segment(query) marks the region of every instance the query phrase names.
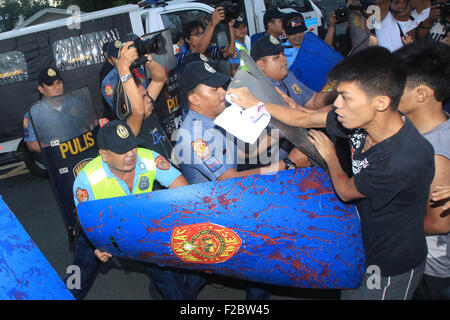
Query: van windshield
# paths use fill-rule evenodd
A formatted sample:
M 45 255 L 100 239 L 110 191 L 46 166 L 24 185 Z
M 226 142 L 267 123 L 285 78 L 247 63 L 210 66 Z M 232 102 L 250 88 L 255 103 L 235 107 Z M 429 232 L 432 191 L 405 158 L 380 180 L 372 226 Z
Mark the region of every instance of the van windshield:
M 270 3 L 270 7 L 277 7 L 281 9 L 290 8 L 294 9 L 300 12 L 302 12 L 311 11 L 312 9 L 310 4 L 309 1 L 305 0 L 271 0 Z

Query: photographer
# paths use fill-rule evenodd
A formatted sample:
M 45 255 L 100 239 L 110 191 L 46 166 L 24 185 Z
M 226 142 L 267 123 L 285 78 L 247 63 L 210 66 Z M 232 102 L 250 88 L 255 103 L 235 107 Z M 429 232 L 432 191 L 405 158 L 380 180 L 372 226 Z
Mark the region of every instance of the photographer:
M 177 66 L 178 74 L 181 75 L 181 68 L 183 59 L 193 52 L 197 52 L 202 53 L 209 57 L 211 60 L 216 61 L 227 58 L 234 55 L 235 51 L 235 42 L 234 33 L 232 29 L 236 19 L 231 19 L 228 23 L 228 25 L 231 37 L 229 46 L 225 48 L 220 48 L 215 44 L 211 44 L 211 42 L 215 28 L 221 22 L 227 18 L 223 7 L 217 7 L 211 17 L 210 21 L 205 29 L 201 21 L 191 21 L 183 26 L 183 31 L 184 43 L 178 55 Z
M 450 1 L 446 0 L 437 0 L 431 2 L 431 6 L 430 13 L 429 17 L 419 24 L 417 31 L 416 37 L 419 39 L 423 39 L 427 38 L 433 41 L 441 41 L 445 38 L 447 38 L 447 35 L 450 30 L 449 16 L 450 6 Z
M 392 51 L 394 51 L 402 47 L 406 41 L 416 40 L 416 28 L 425 20 L 429 17 L 430 13 L 429 1 L 425 1 L 421 0 L 417 1 L 405 0 L 381 0 L 377 3 L 380 9 L 380 27 L 375 29 L 379 45 L 384 47 Z

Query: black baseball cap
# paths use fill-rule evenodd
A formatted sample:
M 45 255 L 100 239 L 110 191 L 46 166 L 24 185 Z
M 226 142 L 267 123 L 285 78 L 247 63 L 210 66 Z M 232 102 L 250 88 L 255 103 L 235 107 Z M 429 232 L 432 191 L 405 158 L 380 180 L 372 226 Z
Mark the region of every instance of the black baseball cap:
M 56 67 L 52 66 L 51 66 L 44 69 L 39 73 L 39 77 L 38 79 L 39 85 L 44 83 L 45 84 L 49 86 L 53 84 L 54 81 L 59 79 L 62 80 L 62 78 L 59 71 Z
M 144 141 L 135 137 L 132 131 L 126 122 L 118 120 L 114 120 L 107 123 L 102 127 L 99 130 L 97 134 L 97 141 L 99 149 L 112 151 L 117 154 L 123 154 L 135 148 L 144 143 Z
M 243 24 L 248 25 L 247 22 L 246 18 L 242 17 L 243 16 L 238 16 L 235 21 L 234 26 L 233 24 L 233 28 L 238 28 Z
M 116 40 L 109 42 L 107 46 L 107 53 L 108 57 L 113 57 L 118 58 L 119 50 L 121 49 L 122 45 L 122 41 L 120 40 Z
M 284 13 L 280 11 L 277 7 L 269 9 L 265 12 L 263 17 L 263 21 L 265 28 L 267 28 L 268 22 L 273 19 L 283 19 L 284 15 Z
M 291 12 L 287 14 L 286 14 L 283 19 L 283 28 L 285 31 L 286 35 L 291 35 L 307 31 L 307 28 L 305 24 L 304 18 L 301 13 L 295 12 Z
M 210 65 L 206 62 L 200 61 L 197 61 L 187 64 L 184 70 L 181 75 L 180 84 L 185 94 L 195 88 L 197 85 L 202 84 L 215 88 L 223 87 L 229 83 L 231 79 L 229 76 L 218 72 Z
M 271 35 L 265 35 L 259 39 L 252 45 L 251 50 L 251 56 L 255 62 L 256 61 L 266 56 L 278 55 L 284 51 L 284 47 L 283 47 L 278 39 Z

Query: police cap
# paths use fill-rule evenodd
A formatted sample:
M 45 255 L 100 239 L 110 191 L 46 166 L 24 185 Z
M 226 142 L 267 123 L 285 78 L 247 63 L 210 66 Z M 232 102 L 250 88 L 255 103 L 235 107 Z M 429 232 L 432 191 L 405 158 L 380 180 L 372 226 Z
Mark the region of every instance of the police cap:
M 278 55 L 284 51 L 284 47 L 283 47 L 278 39 L 271 35 L 265 35 L 259 39 L 252 45 L 251 52 L 251 57 L 256 61 L 266 56 Z
M 48 85 L 48 86 L 52 85 L 54 81 L 59 79 L 62 80 L 62 78 L 59 71 L 56 67 L 51 66 L 44 69 L 39 73 L 39 77 L 38 79 L 39 85 L 44 84 Z
M 184 92 L 185 93 L 189 92 L 200 84 L 203 84 L 215 88 L 224 87 L 230 82 L 231 78 L 227 75 L 218 72 L 211 66 L 206 62 L 201 61 L 198 61 L 187 64 L 181 76 L 181 86 Z
M 308 30 L 305 24 L 304 18 L 301 13 L 296 12 L 292 12 L 287 14 L 286 14 L 283 19 L 283 27 L 287 35 L 291 35 L 304 32 Z
M 118 120 L 114 120 L 107 123 L 99 129 L 97 136 L 97 141 L 99 149 L 112 151 L 117 154 L 123 154 L 141 145 L 144 141 L 135 137 L 132 131 L 126 122 Z

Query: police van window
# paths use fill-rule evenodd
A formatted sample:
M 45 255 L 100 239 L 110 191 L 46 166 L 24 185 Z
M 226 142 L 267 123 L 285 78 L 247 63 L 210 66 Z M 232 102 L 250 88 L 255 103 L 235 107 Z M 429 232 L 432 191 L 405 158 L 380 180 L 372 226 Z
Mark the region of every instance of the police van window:
M 24 56 L 22 52 L 16 51 L 9 52 L 0 54 L 0 86 L 2 86 L 22 81 L 28 79 L 28 71 L 26 61 Z
M 182 31 L 182 26 L 186 23 L 190 21 L 196 20 L 200 20 L 206 28 L 206 26 L 210 19 L 211 13 L 203 11 L 197 10 L 187 10 L 183 11 L 179 11 L 172 13 L 162 14 L 162 19 L 165 29 L 169 28 L 171 31 L 172 41 L 174 45 L 177 41 L 179 36 Z
M 277 7 L 281 9 L 288 8 L 292 8 L 297 10 L 301 12 L 309 11 L 312 10 L 311 6 L 307 0 L 273 0 L 271 1 L 270 2 L 270 7 Z
M 53 51 L 57 68 L 62 71 L 71 70 L 90 65 L 101 63 L 105 61 L 102 51 L 102 47 L 105 42 L 108 42 L 119 38 L 117 29 L 115 29 L 108 31 L 101 31 L 68 38 L 66 39 L 55 41 L 53 44 Z

